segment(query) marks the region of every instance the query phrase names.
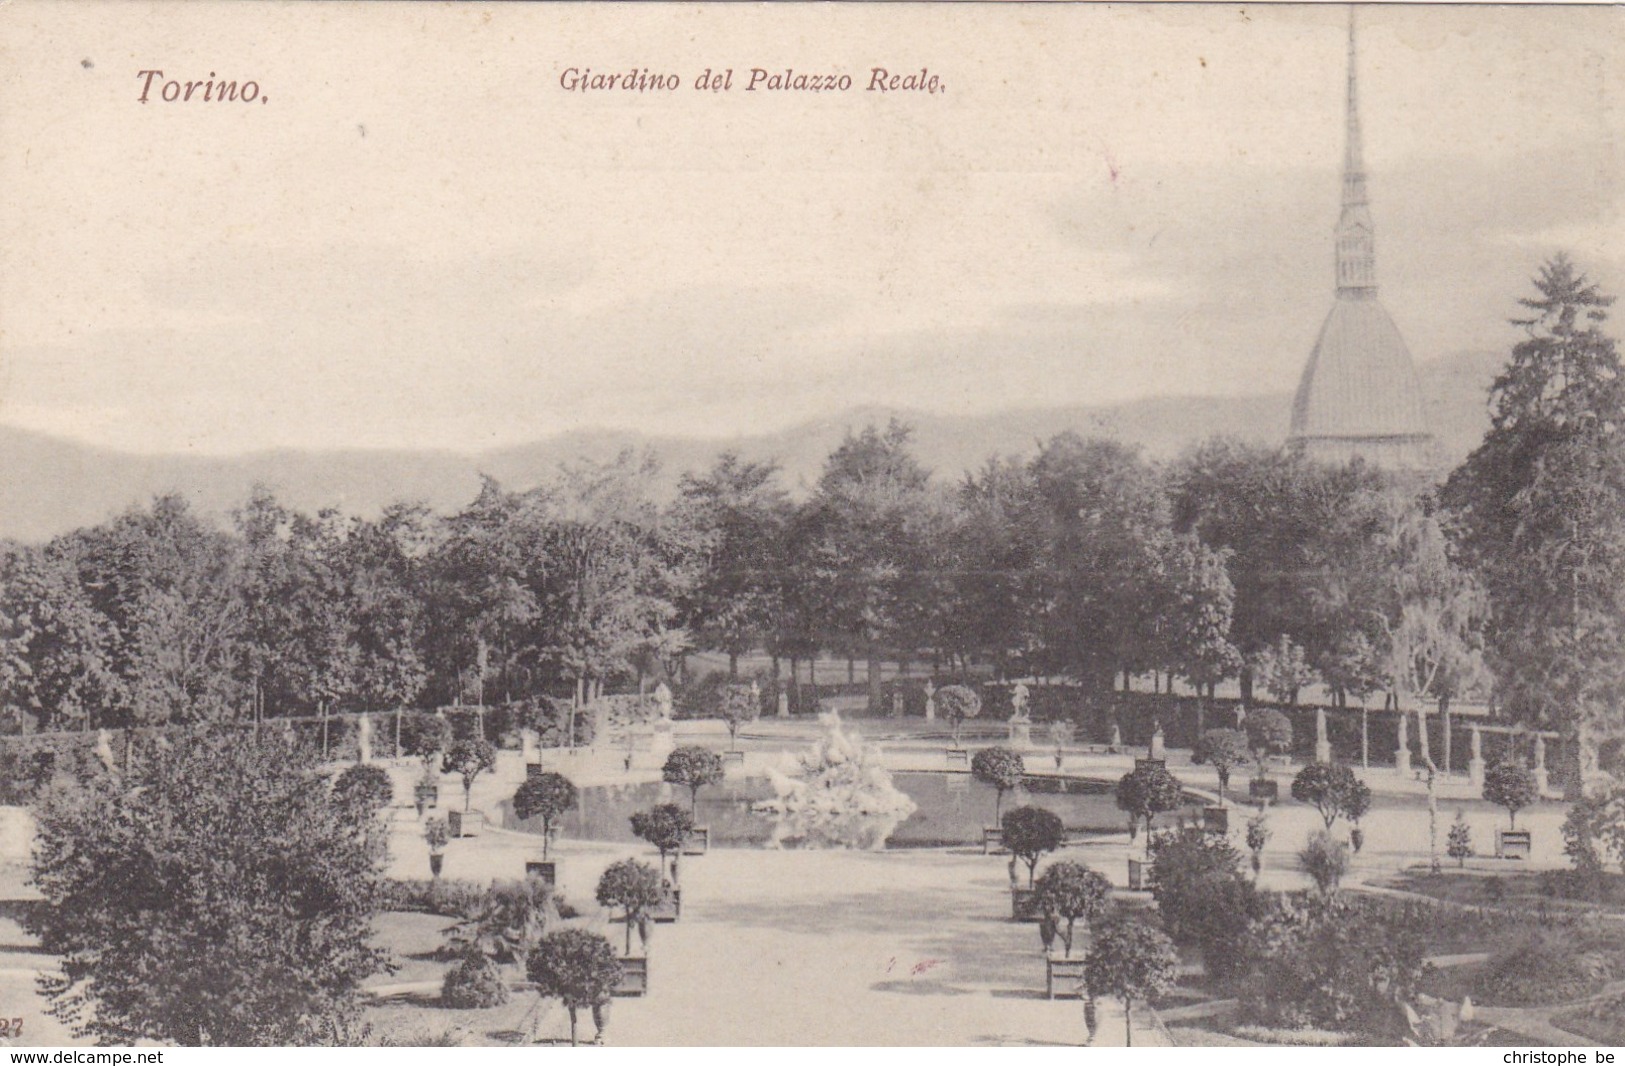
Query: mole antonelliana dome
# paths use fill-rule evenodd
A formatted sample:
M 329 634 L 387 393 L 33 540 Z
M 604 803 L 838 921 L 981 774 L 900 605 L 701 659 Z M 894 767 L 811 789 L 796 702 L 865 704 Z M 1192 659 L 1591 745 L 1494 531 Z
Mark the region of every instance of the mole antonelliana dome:
M 1377 298 L 1373 231 L 1362 158 L 1355 85 L 1355 36 L 1351 13 L 1348 62 L 1347 135 L 1341 211 L 1336 233 L 1336 298 L 1305 367 L 1293 402 L 1289 443 L 1314 459 L 1343 463 L 1356 456 L 1388 469 L 1417 469 L 1433 464 L 1434 440 L 1427 426 L 1412 358 L 1398 329 Z

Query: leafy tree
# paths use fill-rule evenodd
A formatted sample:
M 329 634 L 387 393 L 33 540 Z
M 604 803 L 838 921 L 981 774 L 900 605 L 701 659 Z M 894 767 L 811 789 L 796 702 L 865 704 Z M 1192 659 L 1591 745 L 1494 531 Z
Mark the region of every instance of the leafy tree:
M 1447 844 L 1447 854 L 1458 861 L 1458 867 L 1464 867 L 1466 858 L 1471 857 L 1474 853 L 1471 841 L 1470 827 L 1465 821 L 1463 812 L 1458 811 L 1448 833 Z
M 1144 762 L 1119 780 L 1116 790 L 1117 807 L 1129 814 L 1132 831 L 1143 821 L 1147 834 L 1148 855 L 1151 844 L 1149 836 L 1153 820 L 1157 814 L 1178 809 L 1184 802 L 1183 788 L 1179 780 L 1160 763 Z
M 956 610 L 946 619 L 946 641 L 949 651 L 983 650 L 992 660 L 997 678 L 1008 678 L 1013 661 L 1027 661 L 1041 647 L 1038 579 L 1046 549 L 1045 532 L 1029 465 L 1019 460 L 993 458 L 964 480 L 957 493 L 958 519 L 950 531 L 954 586 L 951 597 Z
M 1053 812 L 1036 806 L 1027 805 L 1005 812 L 1001 820 L 1002 841 L 1010 853 L 1029 867 L 1029 887 L 1033 886 L 1036 867 L 1042 856 L 1059 848 L 1065 843 L 1065 831 L 1061 818 Z
M 694 745 L 676 747 L 668 756 L 663 766 L 662 777 L 667 783 L 688 788 L 691 794 L 691 816 L 697 816 L 697 794 L 700 788 L 721 782 L 724 777 L 724 768 L 720 756 L 706 748 Z
M 1089 997 L 1112 996 L 1124 1004 L 1126 1044 L 1132 1045 L 1132 1011 L 1135 1001 L 1144 1001 L 1168 991 L 1174 984 L 1177 972 L 1178 956 L 1174 944 L 1165 934 L 1148 924 L 1133 920 L 1121 920 L 1103 926 L 1095 935 L 1085 966 L 1084 984 Z
M 361 982 L 385 966 L 384 955 L 369 942 L 386 854 L 385 827 L 353 805 L 331 803 L 318 769 L 295 747 L 233 735 L 181 736 L 116 777 L 108 774 L 49 792 L 38 809 L 33 878 L 49 905 L 31 914 L 30 924 L 45 950 L 60 957 L 61 973 L 44 982 L 52 1013 L 86 1035 L 117 1044 L 152 1039 L 191 1046 L 297 1044 L 311 1038 L 312 1026 L 356 1011 Z
M 1225 799 L 1232 769 L 1246 761 L 1251 754 L 1247 733 L 1236 729 L 1221 728 L 1208 730 L 1201 735 L 1195 753 L 1199 761 L 1204 761 L 1214 766 L 1221 788 L 1221 800 Z
M 1244 723 L 1254 754 L 1260 776 L 1267 776 L 1268 757 L 1275 754 L 1285 754 L 1291 750 L 1293 731 L 1290 719 L 1283 713 L 1272 708 L 1253 710 L 1247 716 Z
M 411 713 L 403 716 L 401 722 L 401 749 L 403 754 L 423 760 L 426 768 L 439 759 L 452 744 L 452 730 L 449 721 L 441 715 L 422 713 Z
M 1516 812 L 1539 801 L 1540 796 L 1538 782 L 1533 772 L 1516 763 L 1502 762 L 1486 770 L 1483 787 L 1483 797 L 1490 802 L 1507 810 L 1509 814 L 1509 823 L 1514 829 Z
M 1211 549 L 1190 533 L 1169 537 L 1164 548 L 1162 567 L 1166 589 L 1165 603 L 1160 604 L 1157 621 L 1170 673 L 1182 676 L 1198 690 L 1198 731 L 1202 729 L 1206 698 L 1210 698 L 1215 687 L 1240 672 L 1243 657 L 1229 639 L 1233 619 L 1235 591 L 1227 571 L 1229 549 Z
M 964 721 L 977 716 L 983 707 L 980 695 L 971 687 L 960 685 L 949 685 L 937 690 L 935 697 L 936 705 L 940 713 L 949 721 L 952 731 L 952 742 L 956 749 L 959 745 L 961 728 Z
M 634 834 L 657 848 L 660 854 L 662 870 L 669 856 L 679 854 L 684 841 L 694 828 L 693 815 L 676 804 L 667 803 L 656 805 L 648 810 L 634 813 L 629 820 Z
M 737 749 L 737 736 L 739 727 L 745 723 L 756 720 L 760 717 L 761 705 L 759 690 L 749 685 L 730 684 L 722 689 L 719 714 L 729 729 L 731 749 Z
M 496 750 L 491 744 L 483 739 L 456 740 L 445 752 L 442 758 L 441 773 L 454 773 L 460 776 L 465 795 L 465 812 L 470 808 L 472 784 L 481 773 L 494 769 L 496 762 Z
M 1625 370 L 1614 340 L 1603 329 L 1612 301 L 1563 254 L 1545 263 L 1534 281 L 1536 295 L 1520 301 L 1527 313 L 1512 321 L 1527 332 L 1491 388 L 1491 426 L 1479 448 L 1452 474 L 1441 497 L 1459 519 L 1465 556 L 1488 590 L 1491 616 L 1485 639 L 1499 705 L 1519 722 L 1562 732 L 1570 799 L 1604 774 L 1598 754 L 1625 689 L 1625 591 L 1618 575 L 1625 571 L 1625 451 L 1618 442 L 1625 427 Z
M 1319 677 L 1308 661 L 1304 648 L 1283 634 L 1276 643 L 1256 653 L 1251 662 L 1254 677 L 1277 702 L 1296 705 L 1300 690 L 1316 682 Z
M 575 808 L 579 799 L 577 787 L 567 778 L 560 774 L 548 771 L 529 776 L 517 789 L 511 801 L 515 816 L 521 819 L 541 818 L 543 823 L 543 859 L 546 860 L 554 822 L 565 813 Z
M 1561 829 L 1565 844 L 1565 851 L 1580 873 L 1592 875 L 1600 874 L 1609 858 L 1625 868 L 1625 790 L 1617 787 L 1607 792 L 1595 792 L 1572 804 Z
M 597 885 L 596 898 L 601 906 L 623 909 L 626 925 L 625 953 L 630 955 L 630 940 L 634 923 L 638 926 L 640 936 L 646 943 L 649 930 L 649 911 L 660 904 L 663 898 L 661 875 L 654 867 L 634 859 L 627 859 L 612 864 L 603 872 Z
M 1298 772 L 1291 785 L 1291 794 L 1294 799 L 1315 806 L 1328 830 L 1339 816 L 1348 816 L 1353 820 L 1356 808 L 1362 815 L 1369 806 L 1369 788 L 1364 785 L 1346 765 L 1316 762 L 1308 765 Z
M 570 1020 L 572 1047 L 578 1043 L 577 1030 L 578 1011 L 584 1008 L 592 1010 L 598 1042 L 602 1041 L 608 1005 L 622 975 L 622 965 L 607 937 L 579 928 L 568 928 L 545 935 L 527 959 L 527 973 L 542 997 L 559 999 L 565 1007 Z
M 369 814 L 374 814 L 393 802 L 393 787 L 388 772 L 378 765 L 357 763 L 347 767 L 333 780 L 333 797 L 340 802 L 353 803 Z
M 1256 890 L 1241 875 L 1241 855 L 1223 835 L 1209 833 L 1193 826 L 1159 832 L 1152 838 L 1149 884 L 1163 927 L 1176 943 L 1200 946 L 1210 974 L 1225 977 L 1240 964 L 1245 933 L 1256 908 Z
M 1322 894 L 1329 896 L 1335 893 L 1349 865 L 1348 846 L 1331 835 L 1329 831 L 1322 830 L 1311 834 L 1305 847 L 1299 854 L 1299 866 L 1313 881 Z
M 1076 922 L 1081 919 L 1088 925 L 1098 920 L 1106 911 L 1112 886 L 1105 876 L 1078 862 L 1062 861 L 1048 865 L 1044 874 L 1037 878 L 1035 904 L 1038 910 L 1057 923 L 1065 921 L 1064 929 L 1061 933 L 1066 957 L 1070 957 Z
M 994 788 L 996 792 L 995 822 L 999 820 L 1004 792 L 1019 788 L 1025 776 L 1025 762 L 1018 753 L 1006 747 L 998 746 L 977 751 L 971 761 L 971 773 L 975 779 Z
M 30 713 L 40 730 L 92 728 L 98 716 L 119 703 L 120 695 L 110 659 L 116 634 L 108 618 L 96 609 L 70 560 L 51 550 L 16 548 L 0 554 L 0 692 L 11 710 Z

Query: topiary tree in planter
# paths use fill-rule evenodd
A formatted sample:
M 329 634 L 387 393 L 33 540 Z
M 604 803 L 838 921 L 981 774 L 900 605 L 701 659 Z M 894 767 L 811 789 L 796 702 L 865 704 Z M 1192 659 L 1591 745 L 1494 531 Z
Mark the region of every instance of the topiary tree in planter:
M 1357 778 L 1344 797 L 1343 812 L 1353 824 L 1350 830 L 1350 844 L 1357 855 L 1363 847 L 1364 833 L 1361 821 L 1370 810 L 1372 799 L 1371 788 Z
M 509 1001 L 509 990 L 496 965 L 489 956 L 479 950 L 466 950 L 457 965 L 446 973 L 442 983 L 441 1001 L 444 1006 L 455 1009 L 480 1009 L 503 1005 Z
M 1269 779 L 1268 760 L 1270 756 L 1290 753 L 1293 740 L 1293 729 L 1290 719 L 1283 713 L 1271 707 L 1250 712 L 1245 720 L 1246 731 L 1257 767 L 1259 780 Z
M 334 778 L 332 788 L 335 801 L 355 805 L 369 814 L 375 814 L 394 800 L 393 786 L 387 771 L 378 765 L 357 763 L 347 767 Z
M 633 814 L 630 819 L 631 828 L 634 834 L 657 848 L 661 858 L 661 868 L 665 870 L 668 857 L 679 854 L 685 839 L 694 827 L 693 815 L 676 804 L 666 803 Z
M 652 866 L 634 859 L 627 859 L 612 864 L 603 872 L 597 885 L 596 898 L 599 904 L 606 907 L 622 909 L 626 920 L 625 954 L 630 956 L 630 938 L 635 923 L 646 951 L 649 934 L 649 912 L 661 903 L 663 895 L 660 873 Z
M 1221 790 L 1221 802 L 1225 802 L 1232 769 L 1248 761 L 1251 751 L 1247 734 L 1239 729 L 1218 728 L 1207 730 L 1199 739 L 1195 753 L 1197 761 L 1206 762 L 1215 768 Z
M 1246 827 L 1245 839 L 1246 845 L 1251 855 L 1251 866 L 1256 877 L 1261 873 L 1262 853 L 1273 833 L 1268 826 L 1266 817 L 1262 812 L 1249 820 Z
M 558 773 L 549 771 L 527 777 L 516 791 L 511 802 L 515 816 L 521 819 L 541 818 L 543 822 L 543 861 L 547 859 L 549 842 L 555 820 L 576 806 L 579 796 L 577 788 L 569 779 Z
M 1538 781 L 1533 772 L 1520 765 L 1504 762 L 1491 767 L 1485 774 L 1482 794 L 1484 799 L 1507 810 L 1511 828 L 1516 829 L 1515 817 L 1518 811 L 1538 801 L 1539 797 Z
M 977 751 L 971 761 L 971 773 L 975 779 L 994 788 L 996 792 L 995 823 L 1000 820 L 1003 793 L 1015 789 L 1021 785 L 1025 771 L 1024 761 L 1018 753 L 1006 747 L 998 746 Z
M 1143 820 L 1147 835 L 1147 853 L 1149 854 L 1150 840 L 1149 836 L 1154 817 L 1158 814 L 1178 809 L 1183 801 L 1183 790 L 1180 782 L 1163 764 L 1155 762 L 1142 762 L 1135 770 L 1121 778 L 1116 789 L 1116 802 L 1118 807 L 1130 815 L 1131 838 L 1136 832 L 1139 824 Z
M 454 773 L 460 776 L 465 795 L 465 813 L 470 809 L 472 784 L 479 775 L 494 768 L 496 763 L 496 752 L 494 747 L 485 739 L 468 739 L 456 741 L 446 750 L 441 759 L 441 773 Z
M 676 747 L 668 756 L 663 766 L 662 775 L 664 781 L 689 789 L 691 794 L 691 815 L 697 815 L 697 794 L 700 788 L 721 782 L 724 777 L 724 767 L 720 756 L 709 749 L 694 745 Z
M 1087 925 L 1096 921 L 1105 913 L 1112 886 L 1105 876 L 1081 863 L 1061 860 L 1048 866 L 1044 875 L 1038 877 L 1035 884 L 1037 909 L 1053 923 L 1063 942 L 1065 957 L 1069 958 L 1074 939 L 1074 924 L 1081 919 Z
M 432 876 L 438 878 L 441 874 L 443 867 L 444 851 L 450 839 L 448 826 L 444 819 L 436 817 L 428 819 L 424 827 L 425 840 L 430 850 L 430 865 Z
M 1352 816 L 1353 810 L 1358 807 L 1362 815 L 1369 806 L 1369 791 L 1348 766 L 1337 764 L 1316 762 L 1303 767 L 1294 778 L 1291 787 L 1291 794 L 1294 799 L 1314 806 L 1322 817 L 1325 828 L 1330 829 L 1339 816 Z
M 1034 885 L 1036 866 L 1044 854 L 1057 850 L 1065 841 L 1064 825 L 1060 817 L 1053 812 L 1040 807 L 1028 805 L 1019 807 L 1003 814 L 1001 824 L 1003 843 L 1015 858 L 1025 863 L 1029 870 L 1029 889 Z
M 955 749 L 960 747 L 960 732 L 964 721 L 977 716 L 982 708 L 982 697 L 972 688 L 962 685 L 949 685 L 937 690 L 935 698 L 936 706 L 940 714 L 949 721 L 952 733 L 952 742 Z
M 571 1045 L 578 1045 L 578 1013 L 582 1008 L 591 1010 L 596 1030 L 596 1042 L 601 1043 L 607 1021 L 607 1009 L 622 975 L 622 966 L 608 938 L 581 928 L 570 928 L 551 933 L 543 937 L 527 960 L 526 972 L 543 998 L 558 998 L 566 1009 L 570 1020 Z
M 1095 935 L 1085 967 L 1084 987 L 1090 1000 L 1103 996 L 1118 998 L 1125 1006 L 1125 1043 L 1132 1047 L 1132 1011 L 1134 1003 L 1162 994 L 1173 986 L 1177 971 L 1178 955 L 1174 943 L 1159 930 L 1141 921 L 1121 920 L 1102 927 Z
M 730 750 L 737 750 L 737 735 L 740 725 L 759 719 L 761 711 L 760 692 L 749 685 L 729 684 L 721 690 L 719 714 L 729 730 L 730 740 Z

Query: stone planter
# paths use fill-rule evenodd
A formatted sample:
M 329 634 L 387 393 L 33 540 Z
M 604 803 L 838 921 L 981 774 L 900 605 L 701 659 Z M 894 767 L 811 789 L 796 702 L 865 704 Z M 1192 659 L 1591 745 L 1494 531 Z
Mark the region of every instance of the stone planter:
M 967 750 L 958 748 L 950 748 L 945 750 L 945 756 L 946 764 L 950 766 L 958 765 L 969 766 L 969 753 Z
M 674 923 L 680 918 L 681 908 L 681 888 L 673 888 L 668 891 L 664 899 L 649 911 L 650 918 L 657 923 Z
M 1527 830 L 1496 830 L 1495 841 L 1495 853 L 1497 858 L 1529 860 L 1532 852 L 1532 833 Z
M 983 828 L 982 837 L 983 855 L 993 854 L 1002 847 L 1002 829 L 996 828 Z
M 531 762 L 526 764 L 526 780 L 532 780 L 540 776 L 546 772 L 541 762 Z
M 1260 803 L 1273 803 L 1277 801 L 1279 796 L 1279 782 L 1272 778 L 1254 778 L 1249 783 L 1249 797 L 1254 801 Z
M 648 957 L 624 957 L 620 959 L 622 969 L 620 982 L 612 994 L 619 997 L 641 997 L 647 994 L 649 985 Z
M 444 864 L 444 855 L 441 853 L 432 853 L 429 857 L 430 866 L 432 877 L 437 878 L 441 875 Z
M 1149 863 L 1131 858 L 1128 861 L 1128 889 L 1136 891 L 1146 890 L 1146 873 Z
M 707 854 L 709 848 L 709 826 L 697 826 L 683 839 L 682 854 L 686 856 L 695 856 Z
M 1221 806 L 1204 806 L 1203 811 L 1203 828 L 1210 833 L 1226 834 L 1229 830 L 1229 808 Z
M 1046 957 L 1046 998 L 1052 1000 L 1057 998 L 1057 986 L 1060 990 L 1060 995 L 1082 998 L 1080 987 L 1084 974 L 1085 958 L 1056 957 L 1052 955 Z
M 1135 758 L 1135 767 L 1136 771 L 1147 770 L 1151 768 L 1166 768 L 1166 758 Z
M 454 837 L 474 837 L 479 835 L 484 826 L 484 816 L 481 811 L 453 811 L 448 813 L 448 827 L 450 834 Z
M 1041 915 L 1037 906 L 1037 894 L 1034 888 L 1015 887 L 1011 889 L 1012 913 L 1012 920 L 1020 922 L 1035 922 L 1040 920 Z
M 727 750 L 721 753 L 721 759 L 725 766 L 732 763 L 743 764 L 745 757 L 745 752 L 737 750 Z
M 557 877 L 556 862 L 548 861 L 532 860 L 525 863 L 525 878 L 537 878 L 551 888 L 557 885 Z

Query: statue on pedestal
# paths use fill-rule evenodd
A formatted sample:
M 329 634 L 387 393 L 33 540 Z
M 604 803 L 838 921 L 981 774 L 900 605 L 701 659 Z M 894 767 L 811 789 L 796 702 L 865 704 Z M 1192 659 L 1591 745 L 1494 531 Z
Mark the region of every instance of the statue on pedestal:
M 1013 711 L 1010 721 L 1015 722 L 1026 722 L 1030 721 L 1027 709 L 1030 696 L 1029 690 L 1025 684 L 1019 682 L 1012 688 L 1012 703 Z
M 1316 735 L 1315 758 L 1317 762 L 1326 763 L 1331 762 L 1331 755 L 1325 711 L 1324 707 L 1316 707 Z
M 371 761 L 372 753 L 373 726 L 368 712 L 363 712 L 360 716 L 358 724 L 358 737 L 359 759 L 360 763 L 367 763 Z
M 925 716 L 926 720 L 935 720 L 936 715 L 935 696 L 936 689 L 933 683 L 929 679 L 924 687 L 925 705 Z
M 659 718 L 664 721 L 670 721 L 673 716 L 673 698 L 671 690 L 663 680 L 657 686 L 653 694 L 655 700 Z

